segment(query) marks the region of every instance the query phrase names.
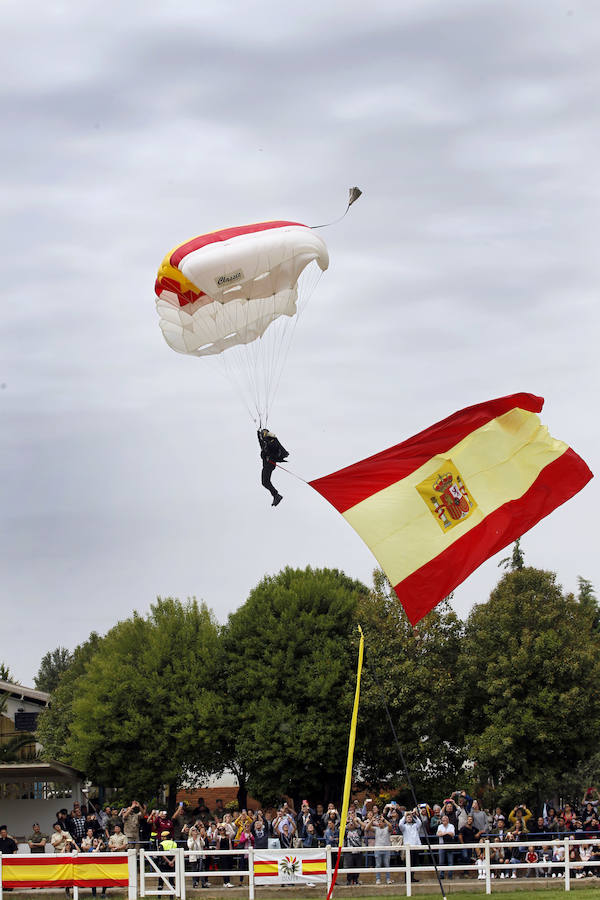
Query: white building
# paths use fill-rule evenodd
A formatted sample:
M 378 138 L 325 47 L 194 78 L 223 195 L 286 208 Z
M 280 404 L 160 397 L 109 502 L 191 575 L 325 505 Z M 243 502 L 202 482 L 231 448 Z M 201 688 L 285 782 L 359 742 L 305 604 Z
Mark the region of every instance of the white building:
M 39 822 L 43 832 L 50 833 L 57 811 L 64 807 L 71 809 L 74 800 L 82 800 L 82 774 L 71 767 L 52 760 L 42 762 L 33 758 L 41 749 L 39 744 L 33 742 L 21 750 L 19 761 L 0 763 L 0 824 L 6 824 L 10 835 L 19 841 L 31 833 L 33 822 Z M 24 733 L 35 731 L 37 716 L 50 703 L 50 694 L 7 682 L 0 681 L 0 746 Z

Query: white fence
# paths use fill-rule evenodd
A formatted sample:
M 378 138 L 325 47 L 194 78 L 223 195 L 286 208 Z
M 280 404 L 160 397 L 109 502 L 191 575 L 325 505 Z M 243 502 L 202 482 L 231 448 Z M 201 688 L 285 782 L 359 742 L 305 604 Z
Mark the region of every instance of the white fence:
M 494 883 L 503 877 L 557 878 L 556 886 L 563 884 L 566 891 L 571 890 L 571 881 L 584 869 L 592 872 L 600 879 L 600 859 L 587 862 L 569 859 L 574 847 L 592 845 L 590 840 L 572 840 L 567 838 L 563 840 L 491 843 L 431 845 L 431 855 L 427 845 L 413 846 L 403 845 L 384 848 L 365 847 L 343 848 L 338 875 L 338 883 L 342 883 L 350 875 L 384 877 L 388 874 L 404 891 L 406 896 L 412 896 L 414 883 L 437 882 L 436 868 L 442 879 L 449 879 L 460 873 L 468 873 L 481 883 L 482 892 L 491 895 Z M 160 894 L 184 898 L 194 882 L 207 881 L 210 887 L 221 887 L 227 879 L 233 883 L 247 880 L 248 900 L 255 899 L 254 860 L 262 851 L 245 850 L 196 852 L 179 849 L 169 853 L 141 850 L 140 855 L 140 897 L 158 895 L 159 881 L 164 882 Z M 557 850 L 565 855 L 563 861 L 529 863 L 520 861 L 511 862 L 508 856 L 506 862 L 495 862 L 496 851 L 507 849 L 522 856 L 529 846 L 550 848 L 554 855 Z M 336 861 L 336 848 L 326 847 L 324 851 L 327 862 L 327 889 L 329 889 Z M 160 856 L 175 856 L 175 865 L 168 874 L 159 867 Z M 480 863 L 460 859 L 464 850 L 471 856 L 477 850 L 484 851 Z M 349 857 L 355 854 L 363 856 L 362 865 L 351 869 Z M 282 856 L 291 854 L 302 855 L 302 848 L 276 851 Z M 199 868 L 192 870 L 191 857 L 198 857 Z M 244 869 L 236 868 L 235 859 L 244 858 Z M 383 865 L 373 866 L 376 852 Z M 389 866 L 385 857 L 381 860 L 380 853 L 390 854 Z M 217 868 L 207 868 L 210 861 L 217 864 Z M 224 865 L 227 857 L 231 857 L 231 865 Z
M 569 858 L 574 848 L 593 845 L 590 840 L 566 840 L 489 843 L 432 845 L 430 853 L 427 845 L 413 846 L 403 845 L 384 848 L 365 847 L 343 848 L 338 875 L 338 883 L 343 883 L 347 876 L 390 878 L 410 897 L 415 883 L 436 883 L 438 874 L 448 880 L 460 873 L 468 873 L 481 883 L 482 892 L 490 894 L 501 877 L 557 878 L 554 887 L 564 883 L 565 892 L 571 890 L 571 881 L 585 871 L 594 873 L 592 877 L 600 880 L 600 853 L 596 844 L 595 859 L 584 861 Z M 228 881 L 246 884 L 249 900 L 255 899 L 255 858 L 265 856 L 261 850 L 191 851 L 178 848 L 171 851 L 147 851 L 129 851 L 129 897 L 156 896 L 174 896 L 184 900 L 196 882 L 207 882 L 209 887 L 221 887 Z M 555 856 L 562 854 L 563 860 L 530 863 L 516 860 L 515 850 L 520 858 L 529 846 L 549 848 Z M 336 848 L 326 847 L 322 852 L 326 859 L 326 883 L 329 890 L 336 860 Z M 268 852 L 282 857 L 293 855 L 302 858 L 302 847 Z M 507 848 L 513 852 L 512 858 L 506 855 L 504 862 L 497 862 L 496 853 Z M 463 852 L 470 856 L 482 850 L 482 858 L 477 862 L 463 860 Z M 351 867 L 352 856 L 362 857 L 360 866 Z M 2 857 L 0 853 L 0 900 L 2 900 Z M 7 861 L 16 857 L 3 857 Z M 377 860 L 381 865 L 371 865 Z M 293 878 L 285 883 L 293 884 Z

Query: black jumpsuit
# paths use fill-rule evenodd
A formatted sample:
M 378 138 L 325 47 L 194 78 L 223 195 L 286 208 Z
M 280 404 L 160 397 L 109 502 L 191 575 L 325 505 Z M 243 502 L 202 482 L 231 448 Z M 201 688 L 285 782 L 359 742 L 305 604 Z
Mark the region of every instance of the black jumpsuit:
M 259 443 L 261 450 L 262 467 L 261 476 L 261 483 L 271 494 L 275 505 L 275 501 L 279 502 L 281 496 L 271 482 L 271 477 L 277 462 L 281 462 L 285 460 L 289 454 L 281 444 L 275 435 L 269 432 L 265 428 L 257 432 Z

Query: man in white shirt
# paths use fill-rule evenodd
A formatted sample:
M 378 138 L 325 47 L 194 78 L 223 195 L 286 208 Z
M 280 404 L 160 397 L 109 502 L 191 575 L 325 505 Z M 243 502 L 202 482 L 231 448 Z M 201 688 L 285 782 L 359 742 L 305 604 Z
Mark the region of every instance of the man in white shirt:
M 447 815 L 443 815 L 436 833 L 440 844 L 439 861 L 439 866 L 454 865 L 454 851 L 445 848 L 444 844 L 453 844 L 455 841 L 455 830 L 454 825 L 450 823 Z M 453 872 L 448 871 L 448 878 L 452 880 Z M 444 878 L 446 873 L 441 872 L 439 877 Z
M 398 828 L 402 832 L 404 845 L 418 846 L 421 845 L 421 838 L 420 834 L 422 822 L 418 816 L 418 810 L 416 809 L 412 812 L 407 811 L 398 824 Z M 417 878 L 413 877 L 411 881 L 418 882 Z

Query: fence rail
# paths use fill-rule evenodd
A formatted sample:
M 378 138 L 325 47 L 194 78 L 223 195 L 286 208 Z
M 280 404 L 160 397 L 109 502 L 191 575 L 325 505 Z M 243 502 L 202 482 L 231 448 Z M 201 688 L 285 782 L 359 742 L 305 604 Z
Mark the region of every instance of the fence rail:
M 378 883 L 382 876 L 404 888 L 404 896 L 411 897 L 415 883 L 422 883 L 425 875 L 431 883 L 437 880 L 437 873 L 444 879 L 452 879 L 455 873 L 470 875 L 481 882 L 482 891 L 491 895 L 495 880 L 505 877 L 561 878 L 565 891 L 570 891 L 572 879 L 588 874 L 595 879 L 600 878 L 600 843 L 595 845 L 591 860 L 571 859 L 573 849 L 592 844 L 589 840 L 556 839 L 552 840 L 533 840 L 527 835 L 527 841 L 517 844 L 513 841 L 454 844 L 415 845 L 395 845 L 384 847 L 342 847 L 338 879 L 373 875 Z M 169 851 L 147 850 L 129 851 L 129 897 L 174 896 L 184 900 L 190 891 L 204 883 L 211 887 L 224 886 L 236 879 L 247 884 L 249 900 L 255 900 L 256 857 L 268 856 L 278 858 L 293 857 L 302 858 L 303 848 L 275 850 L 186 850 L 179 847 Z M 319 853 L 326 858 L 326 874 L 319 876 L 329 889 L 337 856 L 337 848 L 327 847 Z M 12 861 L 35 859 L 35 854 L 21 854 L 3 857 L 0 853 L 0 900 L 3 900 L 3 861 L 7 870 Z M 528 862 L 522 858 L 530 846 L 549 849 L 556 858 Z M 508 848 L 512 855 L 504 854 L 504 862 L 500 861 L 498 854 Z M 290 877 L 285 883 L 294 884 L 294 878 Z M 479 859 L 473 859 L 477 851 L 481 854 Z

